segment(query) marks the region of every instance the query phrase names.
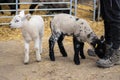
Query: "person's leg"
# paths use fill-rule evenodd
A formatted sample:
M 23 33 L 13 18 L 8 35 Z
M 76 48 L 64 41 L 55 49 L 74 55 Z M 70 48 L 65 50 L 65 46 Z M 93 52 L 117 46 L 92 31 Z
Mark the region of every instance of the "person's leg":
M 120 23 L 115 23 L 113 24 L 112 25 L 112 37 L 113 47 L 111 48 L 115 49 L 118 49 L 120 46 Z
M 103 58 L 107 58 L 112 55 L 111 50 L 113 44 L 112 41 L 112 28 L 110 27 L 112 27 L 110 23 L 109 22 L 105 22 L 104 20 L 104 29 L 105 41 L 106 49 L 105 53 L 105 57 Z
M 112 41 L 111 36 L 112 38 L 112 32 L 110 23 L 104 21 L 104 31 L 105 39 L 105 43 L 111 45 Z
M 109 67 L 110 67 L 116 64 L 120 64 L 120 52 L 119 48 L 120 42 L 120 6 L 119 8 L 120 4 L 120 1 L 118 0 L 109 0 L 103 1 L 101 0 L 102 2 L 101 6 L 105 9 L 102 9 L 104 12 L 103 18 L 105 22 L 108 22 L 106 23 L 105 24 L 105 33 L 106 45 L 106 49 L 105 53 L 106 55 L 104 59 L 100 59 L 96 62 L 97 66 L 106 68 Z M 110 26 L 107 26 L 108 25 Z
M 114 51 L 113 54 L 114 55 L 116 56 L 115 61 L 116 61 L 115 64 L 120 64 L 120 23 L 116 23 L 111 25 L 113 26 L 112 29 L 112 38 L 113 46 L 112 47 Z
M 110 67 L 116 64 L 120 64 L 120 52 L 119 48 L 120 44 L 120 25 L 119 27 L 120 24 L 118 23 L 113 24 L 109 25 L 111 26 L 111 33 L 112 31 L 111 35 L 112 47 L 110 47 L 106 46 L 106 53 L 105 51 L 106 55 L 104 59 L 100 59 L 96 62 L 97 64 L 97 66 L 106 68 L 109 67 Z

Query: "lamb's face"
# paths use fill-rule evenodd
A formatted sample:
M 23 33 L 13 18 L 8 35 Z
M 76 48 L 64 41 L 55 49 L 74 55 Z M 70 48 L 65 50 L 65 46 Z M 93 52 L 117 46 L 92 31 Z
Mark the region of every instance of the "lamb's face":
M 105 52 L 106 48 L 104 43 L 100 43 L 99 45 L 98 43 L 96 48 L 95 46 L 95 52 L 99 58 L 104 58 L 105 54 Z
M 101 40 L 99 40 L 96 45 L 95 47 L 95 51 L 96 55 L 100 58 L 104 58 L 106 49 L 106 46 L 105 41 Z
M 10 27 L 13 28 L 21 28 L 23 23 L 22 18 L 21 16 L 17 15 L 11 20 L 10 25 Z

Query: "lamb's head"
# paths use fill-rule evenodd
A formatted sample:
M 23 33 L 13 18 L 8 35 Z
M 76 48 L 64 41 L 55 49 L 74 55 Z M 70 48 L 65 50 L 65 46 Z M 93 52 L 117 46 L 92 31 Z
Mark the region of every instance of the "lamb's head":
M 31 16 L 30 14 L 26 14 L 26 16 L 23 9 L 19 14 L 14 16 L 9 25 L 10 25 L 11 28 L 19 28 L 23 27 L 24 21 L 28 19 L 27 18 Z
M 106 46 L 105 41 L 103 36 L 101 36 L 101 38 L 96 40 L 92 45 L 93 45 L 95 53 L 99 58 L 104 58 L 106 49 Z

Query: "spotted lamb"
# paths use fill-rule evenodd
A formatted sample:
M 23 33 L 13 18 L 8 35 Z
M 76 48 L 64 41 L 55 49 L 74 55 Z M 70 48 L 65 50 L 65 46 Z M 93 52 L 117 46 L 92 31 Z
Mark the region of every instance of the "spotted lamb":
M 51 21 L 51 26 L 50 26 L 52 34 L 51 32 L 51 36 L 49 40 L 49 54 L 51 61 L 55 61 L 54 52 L 54 45 L 56 41 L 57 41 L 60 51 L 63 57 L 67 57 L 67 54 L 65 50 L 62 42 L 64 38 L 65 35 L 69 36 L 73 36 L 74 52 L 74 61 L 76 65 L 79 65 L 80 64 L 79 55 L 79 51 L 80 53 L 81 58 L 85 59 L 84 52 L 83 53 L 84 42 L 86 42 L 90 44 L 90 46 L 91 44 L 93 48 L 98 50 L 99 52 L 100 48 L 99 50 L 97 46 L 100 42 L 100 38 L 99 40 L 98 38 L 94 32 L 91 28 L 87 21 L 83 19 L 74 17 L 74 16 L 67 14 L 57 14 L 59 15 L 55 15 L 53 19 Z M 101 57 L 102 55 L 102 58 L 104 54 L 95 53 L 99 56 L 97 57 Z

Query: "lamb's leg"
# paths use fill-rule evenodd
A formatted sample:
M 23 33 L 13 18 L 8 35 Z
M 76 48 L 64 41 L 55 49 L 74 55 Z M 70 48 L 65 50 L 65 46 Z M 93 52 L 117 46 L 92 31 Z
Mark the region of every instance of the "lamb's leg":
M 83 42 L 79 42 L 80 46 L 79 48 L 80 52 L 80 55 L 82 59 L 85 59 L 84 50 L 83 52 L 84 47 L 84 43 Z
M 40 45 L 40 43 L 39 45 L 40 41 L 38 37 L 36 40 L 35 38 L 35 46 L 34 46 L 36 53 L 36 59 L 38 62 L 41 61 L 40 48 L 39 49 Z
M 40 39 L 39 43 L 40 47 L 39 45 L 40 51 L 40 55 L 42 52 L 42 37 L 40 35 Z
M 74 61 L 76 65 L 79 65 L 80 64 L 79 53 L 80 46 L 79 41 L 75 38 L 77 37 L 73 37 L 74 50 Z
M 53 35 L 52 34 L 49 40 L 49 54 L 51 61 L 55 61 L 54 52 L 54 50 L 55 40 Z
M 65 50 L 62 42 L 64 38 L 64 37 L 65 36 L 61 35 L 58 40 L 57 42 L 59 47 L 60 51 L 61 52 L 63 57 L 67 57 L 67 54 Z
M 25 41 L 25 55 L 24 60 L 24 64 L 28 64 L 29 62 L 29 42 Z

